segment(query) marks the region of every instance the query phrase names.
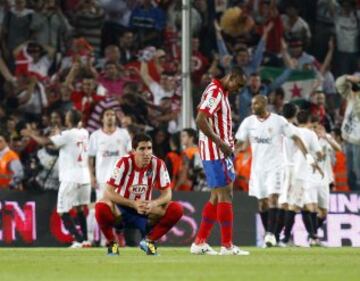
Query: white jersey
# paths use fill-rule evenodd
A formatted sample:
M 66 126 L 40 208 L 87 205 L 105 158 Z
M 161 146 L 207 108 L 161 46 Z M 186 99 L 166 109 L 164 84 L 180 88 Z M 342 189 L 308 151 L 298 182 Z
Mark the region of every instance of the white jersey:
M 329 143 L 324 139 L 320 137 L 319 142 L 320 146 L 323 154 L 325 155 L 325 159 L 323 161 L 319 162 L 320 168 L 323 170 L 324 174 L 324 180 L 326 185 L 328 185 L 332 182 L 334 181 L 334 175 L 333 173 L 331 160 L 335 153 L 333 149 Z
M 90 137 L 89 152 L 89 156 L 92 156 L 96 158 L 96 179 L 98 183 L 106 183 L 109 179 L 117 161 L 121 157 L 129 153 L 132 149 L 131 144 L 131 138 L 127 130 L 121 128 L 117 128 L 112 134 L 107 134 L 101 128 L 92 133 Z
M 59 178 L 60 182 L 68 182 L 82 184 L 90 183 L 90 174 L 88 164 L 88 153 L 89 135 L 88 131 L 82 128 L 73 128 L 61 132 L 61 133 L 54 136 L 50 137 L 51 141 L 59 148 Z
M 283 138 L 283 143 L 284 161 L 284 166 L 294 166 L 294 157 L 298 150 L 299 150 L 292 139 L 288 138 L 284 137 L 286 138 Z M 292 130 L 294 130 L 293 131 L 295 135 L 297 131 L 297 127 L 294 125 L 290 123 L 289 123 Z
M 292 137 L 294 133 L 290 124 L 285 118 L 276 114 L 272 113 L 265 119 L 261 121 L 257 116 L 253 115 L 246 118 L 241 124 L 235 136 L 236 139 L 242 141 L 250 141 L 252 152 L 252 156 L 251 175 L 256 174 L 260 172 L 269 171 L 280 168 L 284 161 L 282 149 L 282 145 L 283 137 Z
M 312 167 L 307 162 L 305 157 L 302 152 L 298 150 L 294 157 L 295 163 L 295 175 L 296 179 L 305 180 L 306 182 L 310 182 L 317 183 L 321 182 L 322 177 L 318 171 L 314 172 Z M 321 152 L 321 148 L 318 139 L 317 135 L 311 130 L 307 128 L 299 127 L 297 129 L 297 133 L 303 142 L 308 152 L 316 159 L 316 153 Z

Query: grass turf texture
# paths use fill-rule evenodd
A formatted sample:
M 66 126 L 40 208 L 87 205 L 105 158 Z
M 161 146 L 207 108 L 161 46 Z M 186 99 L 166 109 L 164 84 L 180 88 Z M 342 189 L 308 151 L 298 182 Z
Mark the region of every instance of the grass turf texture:
M 251 256 L 194 256 L 189 254 L 189 248 L 171 248 L 161 247 L 159 250 L 160 256 L 147 256 L 140 250 L 136 248 L 121 249 L 120 256 L 116 257 L 105 256 L 105 248 L 76 249 L 54 248 L 0 248 L 0 281 L 27 281 L 38 280 L 55 281 L 59 280 L 63 281 L 74 280 L 78 281 L 103 280 L 154 280 L 159 281 L 164 280 L 168 281 L 175 280 L 204 280 L 208 281 L 215 280 L 219 281 L 228 280 L 259 281 L 270 280 L 281 281 L 314 280 L 319 281 L 323 280 L 350 281 L 360 280 L 360 249 L 352 248 L 339 248 L 335 249 L 317 248 L 274 248 L 270 249 L 244 248 L 251 251 Z

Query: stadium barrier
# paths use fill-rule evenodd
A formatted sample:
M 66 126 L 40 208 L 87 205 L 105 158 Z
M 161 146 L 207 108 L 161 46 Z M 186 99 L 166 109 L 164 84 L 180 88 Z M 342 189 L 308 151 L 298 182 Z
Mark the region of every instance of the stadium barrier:
M 64 227 L 56 211 L 56 192 L 35 193 L 6 190 L 0 190 L 0 246 L 30 246 L 51 247 L 68 245 L 72 239 Z M 330 199 L 330 213 L 323 229 L 319 231 L 320 236 L 327 245 L 335 247 L 346 246 L 360 246 L 360 193 L 332 193 Z M 182 246 L 188 246 L 193 241 L 201 219 L 202 208 L 210 194 L 203 192 L 174 192 L 174 199 L 181 202 L 184 207 L 185 213 L 181 220 L 163 239 L 163 245 Z M 257 206 L 256 200 L 243 193 L 236 192 L 234 198 L 234 243 L 241 245 L 262 245 L 263 231 L 260 220 L 256 215 Z M 306 232 L 303 226 L 300 214 L 296 218 L 294 241 L 298 245 L 307 245 Z M 216 225 L 208 243 L 214 245 L 219 244 L 220 238 L 219 229 Z M 90 230 L 94 221 L 90 214 L 88 221 Z

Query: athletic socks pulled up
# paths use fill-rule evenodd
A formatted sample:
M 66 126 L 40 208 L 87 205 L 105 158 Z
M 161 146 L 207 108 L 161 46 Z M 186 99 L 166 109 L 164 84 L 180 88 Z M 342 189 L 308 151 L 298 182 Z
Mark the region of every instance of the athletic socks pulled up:
M 232 246 L 233 224 L 233 210 L 232 203 L 228 202 L 221 202 L 217 204 L 217 218 L 220 225 L 221 235 L 221 245 L 227 248 L 231 247 Z
M 204 207 L 202 213 L 202 220 L 199 229 L 198 233 L 195 240 L 195 244 L 202 244 L 206 242 L 216 221 L 217 221 L 217 205 L 213 205 L 211 202 L 207 202 Z
M 98 224 L 107 241 L 108 244 L 113 242 L 115 241 L 115 237 L 113 232 L 113 228 L 115 223 L 115 217 L 112 212 L 110 206 L 105 203 L 101 202 L 99 202 L 95 204 L 95 217 Z
M 268 212 L 267 232 L 269 232 L 273 234 L 275 234 L 276 229 L 277 225 L 277 220 L 278 208 L 270 208 L 269 207 Z
M 73 219 L 70 215 L 69 213 L 65 213 L 61 215 L 62 220 L 66 229 L 67 229 L 77 242 L 83 242 L 83 238 L 80 234 L 76 228 L 76 227 L 75 223 Z
M 292 211 L 288 210 L 290 211 L 286 211 L 285 216 L 285 220 L 284 237 L 283 242 L 288 243 L 290 239 L 293 226 L 294 225 L 296 212 Z

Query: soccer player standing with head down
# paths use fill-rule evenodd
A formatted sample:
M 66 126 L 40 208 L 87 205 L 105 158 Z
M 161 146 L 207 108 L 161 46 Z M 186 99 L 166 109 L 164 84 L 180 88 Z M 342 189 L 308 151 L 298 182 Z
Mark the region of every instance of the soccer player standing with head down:
M 119 255 L 119 250 L 113 232 L 115 225 L 120 222 L 128 226 L 138 227 L 144 238 L 140 243 L 140 247 L 148 255 L 157 255 L 157 251 L 155 243 L 173 227 L 183 215 L 183 209 L 181 204 L 171 201 L 172 193 L 170 186 L 170 178 L 164 162 L 152 154 L 153 150 L 151 137 L 145 134 L 136 134 L 132 140 L 133 152 L 119 159 L 107 184 L 104 196 L 100 201 L 96 203 L 95 212 L 96 219 L 107 241 L 109 255 Z M 156 188 L 160 191 L 160 195 L 157 199 L 152 199 L 152 188 Z
M 80 127 L 82 116 L 80 112 L 75 110 L 71 110 L 66 113 L 65 120 L 67 129 L 49 138 L 45 137 L 39 136 L 29 127 L 23 130 L 22 135 L 30 137 L 40 144 L 44 145 L 52 143 L 59 149 L 59 176 L 60 184 L 57 202 L 57 211 L 61 217 L 66 228 L 73 236 L 75 240 L 71 247 L 74 248 L 80 248 L 84 246 L 91 246 L 87 239 L 87 225 L 86 218 L 83 207 L 90 203 L 90 195 L 91 191 L 90 182 L 90 175 L 88 165 L 88 148 L 89 136 L 88 131 Z M 69 212 L 74 206 L 77 211 L 77 216 L 81 229 L 81 233 L 79 233 Z
M 209 246 L 206 242 L 211 232 L 213 225 L 218 221 L 220 225 L 221 233 L 221 255 L 248 255 L 249 252 L 241 250 L 232 244 L 233 220 L 232 195 L 233 182 L 235 177 L 232 157 L 234 148 L 234 140 L 232 130 L 232 125 L 231 110 L 228 98 L 229 93 L 238 91 L 244 83 L 244 74 L 240 68 L 234 68 L 226 75 L 221 80 L 213 79 L 204 92 L 198 110 L 198 114 L 196 120 L 197 125 L 200 130 L 199 147 L 201 157 L 209 188 L 212 188 L 209 200 L 204 207 L 202 215 L 202 221 L 195 240 L 191 247 L 190 252 L 194 254 L 203 254 L 214 255 L 219 254 Z

